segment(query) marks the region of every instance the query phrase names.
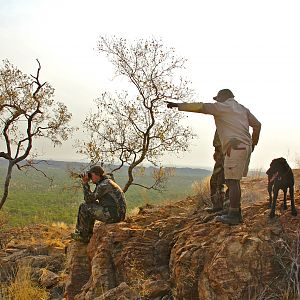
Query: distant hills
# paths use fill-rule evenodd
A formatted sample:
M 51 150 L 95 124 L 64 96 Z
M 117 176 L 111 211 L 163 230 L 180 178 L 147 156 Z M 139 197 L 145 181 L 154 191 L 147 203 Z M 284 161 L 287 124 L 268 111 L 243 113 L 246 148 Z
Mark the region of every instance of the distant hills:
M 11 226 L 23 226 L 27 224 L 60 222 L 62 221 L 68 224 L 73 224 L 76 219 L 78 208 L 83 199 L 80 179 L 76 178 L 70 177 L 70 169 L 74 172 L 81 173 L 88 170 L 90 166 L 86 163 L 48 160 L 39 162 L 38 167 L 44 174 L 31 168 L 20 171 L 16 168 L 14 168 L 9 191 L 9 198 L 5 204 L 4 209 L 9 216 Z M 132 185 L 126 193 L 127 206 L 128 212 L 146 204 L 161 204 L 165 202 L 173 202 L 194 194 L 194 189 L 195 183 L 200 181 L 204 178 L 211 175 L 211 171 L 205 169 L 184 167 L 182 168 L 174 168 L 175 170 L 168 179 L 162 192 L 150 189 L 144 189 L 139 186 Z M 135 179 L 135 183 L 150 187 L 154 182 L 152 177 L 153 167 L 147 167 L 142 174 L 136 174 Z M 113 175 L 115 180 L 123 189 L 128 179 L 126 172 L 128 168 L 125 168 Z M 7 163 L 4 159 L 0 159 L 0 193 L 2 191 L 6 170 Z M 94 189 L 93 184 L 90 188 Z M 43 175 L 46 174 L 47 178 Z
M 39 161 L 36 161 L 38 167 L 42 169 L 57 169 L 66 170 L 70 169 L 79 171 L 88 169 L 89 165 L 88 163 L 78 162 L 61 161 L 53 160 L 43 160 Z M 179 167 L 173 167 L 176 171 L 176 176 L 189 176 L 196 177 L 194 176 L 205 177 L 211 175 L 212 171 L 205 169 L 201 168 Z M 145 168 L 145 174 L 150 175 L 153 171 L 154 167 L 150 166 Z M 126 174 L 127 168 L 126 165 L 118 174 L 121 176 Z M 7 165 L 7 161 L 3 159 L 0 159 L 0 167 L 3 167 Z M 109 170 L 106 171 L 109 172 Z

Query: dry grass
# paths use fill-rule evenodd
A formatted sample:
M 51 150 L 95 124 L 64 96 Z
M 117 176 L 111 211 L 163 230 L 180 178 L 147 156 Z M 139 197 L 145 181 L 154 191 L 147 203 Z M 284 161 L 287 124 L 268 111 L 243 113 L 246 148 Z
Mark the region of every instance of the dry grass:
M 54 222 L 56 223 L 52 223 L 51 226 L 53 228 L 55 228 L 61 230 L 68 230 L 69 228 L 69 227 L 66 223 L 62 222 Z
M 196 206 L 200 209 L 211 205 L 210 194 L 210 177 L 207 177 L 200 181 L 195 181 L 192 185 L 193 194 L 194 194 L 197 199 L 198 205 Z
M 273 250 L 274 260 L 276 263 L 279 271 L 279 275 L 273 278 L 269 285 L 261 286 L 250 286 L 248 292 L 248 300 L 300 300 L 300 232 L 299 228 L 296 232 L 292 232 L 291 235 L 279 239 L 272 244 Z
M 259 288 L 256 286 L 249 286 L 248 289 L 248 300 L 282 300 L 282 299 L 281 295 L 277 295 L 277 294 L 273 289 L 268 286 L 266 286 Z
M 11 238 L 9 234 L 6 232 L 5 231 L 6 226 L 8 223 L 8 217 L 5 213 L 1 212 L 0 213 L 0 249 L 4 249 L 9 242 Z
M 296 169 L 300 169 L 300 158 L 298 154 L 295 159 L 295 167 Z
M 261 197 L 261 192 L 260 188 L 263 177 L 260 175 L 260 171 L 257 171 L 257 173 L 253 173 L 252 176 L 250 176 L 245 179 L 241 182 L 242 189 L 242 193 L 241 197 L 242 205 L 250 205 L 257 202 Z
M 0 230 L 6 226 L 8 222 L 8 216 L 4 213 L 1 211 L 0 212 Z
M 48 246 L 53 247 L 64 249 L 65 248 L 65 244 L 62 242 L 60 238 L 50 238 L 45 240 L 45 244 Z
M 147 279 L 145 274 L 141 267 L 138 266 L 138 262 L 134 260 L 133 260 L 130 265 L 130 282 L 129 286 L 138 294 L 143 297 L 147 295 L 148 293 L 147 289 L 145 287 L 145 283 Z
M 128 218 L 133 217 L 138 215 L 140 211 L 140 208 L 138 207 L 136 207 L 132 209 L 127 213 L 127 216 Z
M 279 239 L 274 243 L 273 247 L 274 257 L 280 268 L 283 286 L 281 288 L 281 299 L 300 299 L 300 228 L 297 231 L 291 234 L 291 238 L 283 238 Z
M 256 181 L 254 180 L 258 180 L 266 176 L 265 173 L 262 169 L 263 168 L 257 168 L 252 170 L 249 172 L 249 176 L 252 180 Z
M 32 271 L 29 265 L 24 264 L 19 266 L 15 274 L 11 280 L 9 286 L 3 286 L 5 285 L 0 286 L 0 293 L 1 299 L 12 300 L 49 300 L 49 293 L 44 289 L 40 287 L 32 280 L 31 275 Z
M 242 194 L 241 197 L 242 201 L 242 205 L 249 205 L 255 203 L 259 200 L 260 196 L 259 192 L 257 192 L 249 188 L 245 190 L 242 190 Z

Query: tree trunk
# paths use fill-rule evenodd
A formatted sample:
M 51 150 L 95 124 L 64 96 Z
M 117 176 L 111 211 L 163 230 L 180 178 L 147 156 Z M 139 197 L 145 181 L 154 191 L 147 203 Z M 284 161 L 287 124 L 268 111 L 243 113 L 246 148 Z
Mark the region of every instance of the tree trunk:
M 14 162 L 10 161 L 9 162 L 7 170 L 6 178 L 5 180 L 3 194 L 0 203 L 0 210 L 1 210 L 7 198 L 8 194 L 10 181 L 11 179 L 12 171 L 14 164 Z
M 126 193 L 126 192 L 130 186 L 133 182 L 134 178 L 133 177 L 133 170 L 134 168 L 131 164 L 128 169 L 128 180 L 125 185 L 123 189 L 123 192 Z

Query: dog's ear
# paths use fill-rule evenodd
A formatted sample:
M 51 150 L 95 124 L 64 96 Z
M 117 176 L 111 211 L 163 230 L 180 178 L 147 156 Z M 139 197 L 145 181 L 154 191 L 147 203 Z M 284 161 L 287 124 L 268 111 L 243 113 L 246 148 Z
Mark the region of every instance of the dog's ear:
M 277 171 L 277 163 L 278 159 L 273 159 L 270 164 L 270 168 L 266 171 L 266 174 L 270 176 L 276 173 Z
M 287 170 L 290 168 L 290 167 L 287 161 L 285 161 L 287 160 L 283 158 L 282 163 L 284 169 Z
M 279 159 L 277 158 L 278 159 L 273 159 L 270 164 L 270 168 L 274 167 Z
M 271 176 L 277 172 L 281 175 L 285 174 L 290 168 L 290 167 L 285 158 L 281 157 L 279 158 L 273 159 L 270 165 L 270 167 L 266 172 L 267 175 L 270 176 Z
M 282 157 L 278 159 L 279 165 L 279 171 L 282 173 L 286 172 L 290 167 L 285 158 Z

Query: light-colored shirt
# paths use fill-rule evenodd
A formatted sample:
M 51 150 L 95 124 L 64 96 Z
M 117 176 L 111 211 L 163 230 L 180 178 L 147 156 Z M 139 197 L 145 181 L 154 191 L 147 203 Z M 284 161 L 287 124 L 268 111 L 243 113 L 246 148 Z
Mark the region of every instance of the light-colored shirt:
M 261 124 L 251 112 L 247 108 L 240 104 L 233 98 L 230 98 L 223 102 L 207 103 L 198 102 L 200 103 L 182 103 L 177 106 L 180 111 L 185 111 L 194 112 L 213 115 L 214 117 L 217 130 L 222 146 L 225 153 L 230 144 L 230 140 L 236 139 L 247 145 L 256 145 L 258 142 L 261 128 Z M 249 125 L 253 128 L 252 137 L 249 131 Z

